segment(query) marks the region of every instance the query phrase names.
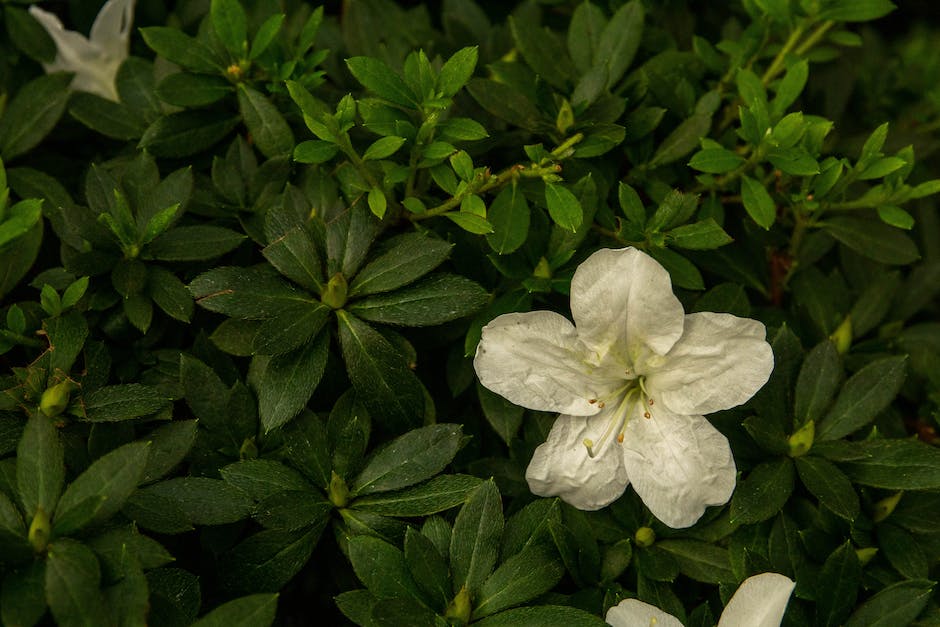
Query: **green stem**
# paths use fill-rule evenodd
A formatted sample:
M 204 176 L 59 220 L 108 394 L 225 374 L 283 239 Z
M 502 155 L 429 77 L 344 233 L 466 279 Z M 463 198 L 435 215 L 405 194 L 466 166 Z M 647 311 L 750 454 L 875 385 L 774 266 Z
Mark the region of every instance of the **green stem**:
M 797 45 L 805 30 L 805 25 L 801 24 L 794 29 L 761 78 L 762 83 L 766 86 L 771 82 L 782 69 L 787 56 Z
M 798 55 L 803 55 L 821 40 L 824 35 L 835 25 L 835 21 L 831 20 L 827 20 L 818 26 L 810 36 L 794 51 Z

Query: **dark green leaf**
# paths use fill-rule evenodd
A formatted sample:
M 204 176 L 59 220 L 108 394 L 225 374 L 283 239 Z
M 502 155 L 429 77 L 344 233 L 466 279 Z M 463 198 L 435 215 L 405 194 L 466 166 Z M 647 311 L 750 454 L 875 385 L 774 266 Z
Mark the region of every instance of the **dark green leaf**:
M 210 7 L 210 21 L 213 29 L 221 42 L 233 57 L 240 58 L 247 52 L 247 18 L 243 8 L 238 0 L 212 0 Z
M 732 571 L 728 550 L 710 544 L 694 540 L 676 539 L 666 539 L 656 543 L 657 547 L 670 553 L 677 562 L 682 573 L 692 579 L 706 583 L 715 584 L 734 581 L 735 577 Z
M 489 295 L 476 283 L 460 276 L 449 274 L 438 274 L 413 285 L 399 289 L 391 293 L 372 296 L 356 301 L 349 306 L 349 311 L 367 321 L 406 326 L 429 326 L 439 324 L 475 313 L 488 301 Z
M 238 116 L 226 115 L 204 110 L 190 110 L 170 114 L 159 118 L 148 127 L 141 138 L 138 147 L 146 150 L 157 157 L 184 157 L 196 154 L 212 146 L 225 137 L 237 126 L 240 119 Z
M 681 123 L 663 140 L 648 163 L 648 167 L 652 169 L 675 161 L 683 157 L 694 149 L 698 145 L 701 138 L 708 134 L 711 126 L 712 115 L 720 104 L 720 97 L 716 91 L 709 91 L 701 97 L 692 116 Z
M 879 551 L 904 578 L 913 580 L 926 578 L 929 571 L 929 563 L 919 539 L 904 529 L 889 522 L 882 522 L 877 526 L 878 545 Z
M 167 261 L 198 261 L 210 259 L 220 256 L 236 248 L 246 238 L 242 234 L 226 228 L 207 225 L 176 227 L 159 236 L 151 242 L 147 250 L 156 259 Z
M 270 158 L 290 154 L 294 146 L 294 137 L 290 128 L 279 110 L 261 93 L 248 87 L 241 87 L 238 92 L 239 109 L 246 126 L 251 134 L 255 144 L 261 153 Z
M 88 127 L 112 139 L 125 140 L 139 139 L 148 125 L 126 106 L 90 93 L 76 92 L 72 97 L 69 103 L 69 111 L 70 115 Z
M 845 622 L 845 627 L 890 627 L 910 624 L 930 601 L 935 583 L 930 580 L 916 580 L 899 582 L 884 588 L 860 606 Z
M 259 501 L 272 494 L 285 491 L 298 491 L 311 490 L 312 486 L 295 470 L 277 461 L 264 459 L 249 459 L 230 464 L 220 469 L 220 473 L 225 482 L 237 488 L 254 500 Z
M 330 448 L 326 426 L 318 416 L 311 412 L 306 412 L 289 422 L 284 428 L 285 453 L 287 460 L 317 486 L 324 489 L 329 485 L 331 474 Z
M 814 455 L 795 458 L 796 467 L 802 482 L 813 495 L 825 506 L 839 516 L 849 521 L 853 521 L 859 515 L 860 509 L 859 499 L 851 482 L 839 469 L 830 462 Z
M 583 210 L 580 202 L 576 196 L 565 187 L 556 184 L 546 183 L 545 188 L 545 197 L 548 210 L 553 221 L 561 227 L 573 232 L 577 230 L 583 220 Z
M 455 593 L 465 586 L 473 598 L 478 594 L 497 561 L 500 537 L 504 526 L 501 498 L 494 482 L 490 480 L 481 484 L 460 511 L 455 521 L 450 547 L 450 560 L 453 577 L 453 589 Z
M 421 485 L 383 494 L 377 494 L 355 499 L 354 506 L 358 509 L 388 516 L 405 517 L 427 516 L 459 505 L 465 501 L 467 497 L 481 482 L 478 478 L 467 475 L 440 475 Z
M 219 267 L 197 276 L 188 287 L 190 291 L 196 299 L 198 304 L 204 308 L 236 318 L 245 319 L 262 319 L 275 317 L 283 308 L 300 303 L 314 304 L 318 302 L 283 280 L 270 266 L 261 265 L 248 268 L 232 267 Z
M 90 422 L 113 422 L 132 419 L 151 414 L 157 412 L 169 403 L 170 399 L 162 392 L 155 387 L 139 384 L 125 384 L 102 387 L 88 394 L 84 397 L 86 417 Z
M 417 233 L 407 233 L 386 241 L 384 251 L 371 261 L 356 274 L 349 287 L 349 296 L 358 296 L 390 291 L 414 281 L 423 276 L 441 264 L 449 255 L 453 245 L 445 241 Z
M 518 608 L 495 614 L 473 624 L 479 627 L 546 627 L 550 625 L 569 627 L 606 627 L 607 623 L 599 617 L 586 611 L 569 606 L 562 606 L 544 605 Z
M 940 488 L 940 450 L 915 440 L 872 440 L 864 442 L 843 443 L 837 442 L 821 443 L 822 447 L 820 454 L 837 463 L 854 483 L 892 490 L 930 490 Z
M 163 497 L 176 504 L 184 513 L 189 522 L 200 525 L 219 525 L 238 521 L 247 517 L 250 509 L 250 502 L 243 492 L 221 480 L 202 477 L 181 477 L 163 481 L 141 489 L 129 501 L 134 502 L 138 496 L 151 495 Z
M 155 92 L 160 99 L 172 105 L 183 107 L 198 107 L 208 105 L 228 96 L 234 91 L 231 83 L 221 77 L 202 74 L 194 74 L 186 72 L 177 72 L 169 75 L 162 79 L 156 87 Z
M 47 552 L 45 579 L 46 598 L 57 624 L 66 627 L 86 627 L 90 625 L 109 625 L 108 616 L 100 588 L 100 572 L 97 558 L 91 550 L 81 543 L 66 538 L 56 539 Z
M 16 476 L 19 499 L 23 506 L 26 517 L 30 522 L 40 507 L 50 517 L 60 496 L 65 476 L 64 451 L 58 431 L 50 419 L 41 412 L 35 412 L 26 423 L 17 451 L 16 464 Z
M 304 408 L 320 381 L 326 365 L 330 333 L 322 332 L 311 341 L 292 352 L 270 357 L 256 357 L 255 360 L 265 360 L 262 370 L 257 379 L 257 389 L 260 419 L 265 431 L 269 431 L 285 423 L 295 416 Z
M 420 593 L 409 571 L 402 551 L 382 540 L 371 536 L 359 535 L 348 538 L 349 559 L 357 576 L 369 590 L 373 594 L 380 598 L 399 597 L 407 597 L 420 598 Z
M 194 307 L 193 299 L 183 283 L 172 273 L 156 265 L 148 267 L 148 279 L 147 290 L 150 297 L 156 305 L 171 317 L 184 322 L 189 322 L 192 318 Z
M 55 126 L 65 110 L 69 95 L 68 87 L 72 79 L 71 75 L 59 73 L 38 77 L 19 88 L 14 97 L 8 102 L 0 120 L 0 156 L 7 161 L 34 148 Z
M 824 3 L 823 8 L 819 15 L 820 19 L 849 22 L 858 22 L 874 20 L 893 11 L 897 7 L 889 0 L 830 0 Z
M 743 481 L 738 483 L 731 501 L 731 518 L 735 523 L 750 524 L 767 520 L 781 510 L 793 490 L 794 470 L 792 461 L 788 458 L 781 458 L 774 461 L 767 461 L 757 466 Z
M 353 76 L 365 87 L 376 95 L 395 104 L 408 108 L 414 108 L 419 102 L 412 91 L 396 73 L 383 62 L 377 59 L 366 57 L 353 57 L 346 59 L 346 64 Z
M 491 426 L 508 446 L 514 438 L 523 422 L 524 408 L 516 405 L 478 384 L 477 389 L 478 396 L 484 415 Z
M 818 423 L 824 412 L 831 402 L 842 376 L 842 367 L 838 352 L 831 341 L 825 340 L 810 351 L 805 358 L 798 377 L 795 390 L 794 425 L 800 426 L 810 421 Z
M 915 262 L 920 256 L 914 241 L 910 237 L 879 221 L 853 217 L 836 217 L 825 220 L 823 226 L 835 239 L 862 255 L 879 262 L 891 265 L 905 265 Z
M 857 372 L 846 382 L 833 406 L 816 428 L 817 441 L 839 439 L 866 425 L 894 399 L 906 376 L 907 358 L 903 356 L 885 358 L 872 362 Z
M 564 569 L 553 550 L 543 546 L 532 546 L 510 557 L 495 570 L 485 581 L 474 606 L 473 618 L 481 618 L 526 602 L 548 591 L 556 585 L 564 573 Z
M 631 64 L 639 47 L 642 38 L 645 15 L 643 4 L 638 0 L 634 0 L 623 5 L 612 17 L 601 33 L 594 58 L 595 64 L 601 63 L 607 65 L 607 85 L 610 89 L 619 81 Z
M 350 379 L 360 398 L 372 415 L 397 430 L 403 430 L 422 424 L 425 404 L 424 393 L 418 380 L 407 366 L 403 356 L 380 334 L 371 327 L 354 316 L 341 311 L 338 314 L 340 343 Z
M 680 226 L 668 232 L 667 236 L 673 245 L 677 247 L 694 250 L 710 250 L 731 243 L 733 240 L 713 218 L 708 218 L 695 223 Z
M 352 484 L 352 493 L 361 495 L 398 489 L 412 485 L 429 478 L 438 473 L 453 459 L 460 447 L 462 438 L 461 426 L 452 424 L 437 424 L 413 430 L 389 443 L 374 454 Z
M 318 251 L 311 237 L 300 227 L 296 227 L 286 232 L 263 249 L 262 253 L 275 268 L 283 275 L 303 287 L 316 293 L 320 293 L 323 288 L 323 274 Z
M 211 74 L 223 70 L 220 66 L 220 60 L 216 58 L 213 52 L 200 41 L 185 34 L 179 28 L 167 27 L 146 27 L 139 30 L 148 46 L 158 54 L 168 60 L 181 66 L 198 72 Z
M 509 85 L 490 79 L 475 78 L 470 80 L 467 86 L 468 91 L 481 107 L 491 114 L 513 125 L 529 130 L 534 130 L 538 128 L 541 115 L 537 107 L 521 92 Z
M 406 564 L 413 579 L 432 608 L 442 612 L 452 597 L 450 575 L 448 565 L 444 558 L 431 540 L 411 527 L 406 530 L 404 545 L 404 553 Z
M 29 563 L 15 570 L 8 571 L 0 586 L 0 618 L 4 625 L 14 625 L 30 627 L 38 623 L 46 612 L 47 606 L 45 595 L 45 576 L 46 564 L 44 560 L 33 560 Z
M 311 529 L 291 532 L 278 530 L 265 530 L 251 536 L 237 545 L 222 557 L 220 564 L 223 584 L 235 590 L 273 592 L 280 590 L 308 561 L 322 529 L 322 525 Z
M 300 304 L 299 303 L 284 307 L 277 315 L 262 322 L 257 329 L 252 340 L 252 353 L 262 355 L 281 355 L 293 351 L 304 344 L 321 330 L 329 317 L 331 309 L 319 301 Z
M 858 588 L 861 581 L 861 567 L 854 549 L 848 541 L 831 554 L 826 560 L 819 575 L 819 582 L 826 582 L 826 588 L 821 591 L 817 600 L 817 625 L 824 627 L 835 627 L 842 624 L 855 604 Z
M 510 185 L 502 190 L 492 202 L 487 213 L 487 218 L 495 231 L 487 236 L 487 241 L 492 249 L 501 255 L 510 253 L 518 249 L 525 241 L 528 235 L 530 219 L 530 210 L 524 195 L 517 185 Z
M 267 627 L 273 623 L 276 615 L 278 594 L 255 594 L 224 603 L 210 612 L 194 623 L 192 627 Z
M 707 148 L 695 153 L 688 164 L 692 168 L 706 173 L 721 174 L 729 172 L 744 163 L 745 159 L 739 155 L 725 148 Z
M 741 189 L 742 201 L 746 211 L 759 226 L 768 229 L 772 226 L 776 218 L 776 206 L 772 198 L 762 184 L 747 176 L 741 176 Z

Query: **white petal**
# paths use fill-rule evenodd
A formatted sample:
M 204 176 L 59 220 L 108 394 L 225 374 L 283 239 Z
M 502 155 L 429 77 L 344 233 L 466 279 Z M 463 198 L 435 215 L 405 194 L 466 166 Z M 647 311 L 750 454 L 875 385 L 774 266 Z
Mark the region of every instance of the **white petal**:
M 691 526 L 702 516 L 707 506 L 722 505 L 728 501 L 734 489 L 736 468 L 727 439 L 702 416 L 675 415 L 658 404 L 650 408 L 651 418 L 632 417 L 627 426 L 623 446 L 628 478 L 644 503 L 659 520 L 673 528 L 683 528 Z
M 536 495 L 548 497 L 557 496 L 578 509 L 592 511 L 600 509 L 618 499 L 624 491 L 628 483 L 615 433 L 596 448 L 594 458 L 590 457 L 584 443 L 586 438 L 598 441 L 609 422 L 605 412 L 596 416 L 588 417 L 562 415 L 557 418 L 546 441 L 537 448 L 526 471 L 526 478 L 531 491 Z
M 752 397 L 767 381 L 773 369 L 774 361 L 772 349 L 765 339 L 765 328 L 760 322 L 727 314 L 706 312 L 686 315 L 683 335 L 667 355 L 662 365 L 647 376 L 648 388 L 673 411 L 680 414 L 706 414 L 740 405 Z
M 651 257 L 634 248 L 603 249 L 594 253 L 577 268 L 571 282 L 571 310 L 580 338 L 602 357 L 612 348 L 619 353 L 617 357 L 629 364 L 635 363 L 646 349 L 662 355 L 666 354 L 682 334 L 684 310 L 672 291 L 671 280 L 667 271 Z
M 108 0 L 101 8 L 91 28 L 90 35 L 90 40 L 108 54 L 117 57 L 126 58 L 128 51 L 128 45 L 134 10 L 134 0 Z
M 763 573 L 749 578 L 744 581 L 729 601 L 719 620 L 718 627 L 780 627 L 789 599 L 795 583 L 786 576 L 775 573 Z
M 626 599 L 608 610 L 605 619 L 607 623 L 613 627 L 683 627 L 681 622 L 675 617 L 651 605 L 635 599 Z
M 54 14 L 41 9 L 34 5 L 29 8 L 30 14 L 40 23 L 54 41 L 57 47 L 57 57 L 55 62 L 61 70 L 76 72 L 91 58 L 96 56 L 93 48 L 87 38 L 77 32 L 66 30 L 58 17 Z
M 592 415 L 599 411 L 598 403 L 589 400 L 602 398 L 624 383 L 605 379 L 597 374 L 592 366 L 585 362 L 586 350 L 580 342 L 572 323 L 557 313 L 546 311 L 500 315 L 484 327 L 474 361 L 474 367 L 481 383 L 489 389 L 516 404 L 532 409 L 579 415 Z

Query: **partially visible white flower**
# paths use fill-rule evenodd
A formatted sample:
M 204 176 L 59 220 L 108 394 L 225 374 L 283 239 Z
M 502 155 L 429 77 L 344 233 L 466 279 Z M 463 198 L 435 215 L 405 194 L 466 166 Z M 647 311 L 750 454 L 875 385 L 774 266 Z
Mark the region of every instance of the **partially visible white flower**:
M 93 24 L 88 38 L 78 32 L 66 30 L 57 16 L 34 5 L 29 8 L 29 12 L 45 29 L 53 39 L 57 47 L 56 57 L 52 63 L 43 65 L 47 73 L 63 71 L 76 73 L 71 88 L 92 93 L 113 101 L 119 100 L 115 84 L 115 80 L 119 67 L 128 56 L 130 32 L 133 20 L 134 0 L 108 0 L 102 7 Z
M 718 622 L 718 627 L 779 627 L 795 583 L 787 577 L 776 573 L 764 573 L 747 578 L 741 585 L 729 601 Z M 675 617 L 653 606 L 635 599 L 626 599 L 608 611 L 605 618 L 606 622 L 613 627 L 682 627 L 682 623 Z
M 541 311 L 501 315 L 484 327 L 474 362 L 481 384 L 517 404 L 536 410 L 560 412 L 546 442 L 537 448 L 525 474 L 533 494 L 559 497 L 581 510 L 597 510 L 618 499 L 630 482 L 655 517 L 673 528 L 692 526 L 708 506 L 726 504 L 734 489 L 736 469 L 727 439 L 701 415 L 743 404 L 765 384 L 773 368 L 773 355 L 760 322 L 721 313 L 686 314 L 672 291 L 669 273 L 655 260 L 635 248 L 596 251 L 577 268 L 571 283 L 571 309 L 575 324 L 555 312 Z

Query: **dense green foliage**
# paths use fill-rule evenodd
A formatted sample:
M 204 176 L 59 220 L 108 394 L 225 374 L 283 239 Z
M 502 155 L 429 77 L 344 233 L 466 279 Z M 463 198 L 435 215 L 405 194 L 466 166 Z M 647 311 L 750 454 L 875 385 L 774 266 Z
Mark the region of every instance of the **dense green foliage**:
M 940 625 L 935 587 L 940 565 L 940 158 L 940 24 L 916 24 L 887 0 L 741 0 L 737 2 L 538 0 L 487 5 L 461 0 L 403 6 L 388 0 L 351 0 L 324 9 L 294 0 L 138 0 L 128 56 L 115 77 L 118 101 L 70 88 L 70 74 L 43 72 L 57 48 L 21 0 L 0 1 L 0 462 L 0 621 L 4 625 L 290 625 L 351 622 L 361 625 L 603 625 L 604 612 L 623 598 L 638 597 L 696 626 L 713 625 L 737 584 L 754 573 L 777 571 L 797 581 L 783 625 Z M 771 379 L 748 404 L 707 417 L 730 441 L 739 473 L 733 498 L 688 529 L 671 529 L 654 519 L 631 488 L 611 506 L 594 513 L 530 494 L 523 472 L 556 416 L 523 409 L 478 385 L 471 362 L 484 325 L 499 314 L 547 308 L 566 314 L 573 270 L 596 249 L 627 246 L 643 249 L 667 269 L 686 311 L 727 312 L 763 321 L 776 361 Z M 78 0 L 59 5 L 66 27 L 87 33 L 102 2 Z

